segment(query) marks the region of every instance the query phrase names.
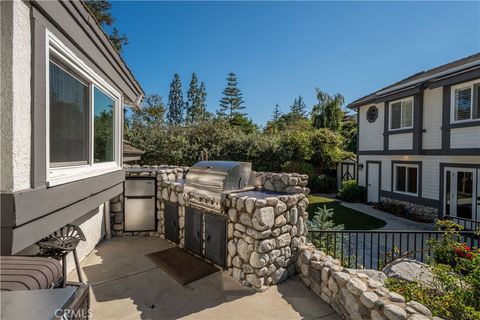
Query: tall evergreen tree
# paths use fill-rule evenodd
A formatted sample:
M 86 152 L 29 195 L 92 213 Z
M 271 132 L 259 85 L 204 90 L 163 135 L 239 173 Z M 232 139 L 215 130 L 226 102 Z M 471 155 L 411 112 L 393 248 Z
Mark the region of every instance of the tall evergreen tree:
M 204 82 L 202 81 L 199 88 L 197 96 L 199 103 L 198 101 L 199 111 L 199 120 L 206 120 L 209 116 L 209 112 L 207 112 L 207 101 L 206 103 L 207 94 Z
M 344 115 L 344 111 L 342 110 L 342 106 L 344 102 L 344 97 L 340 94 L 336 93 L 333 97 L 317 88 L 316 89 L 318 104 L 315 105 L 312 110 L 312 123 L 315 128 L 327 128 L 337 133 L 341 128 Z
M 242 94 L 240 90 L 237 86 L 238 82 L 235 73 L 231 72 L 227 76 L 227 84 L 226 88 L 222 92 L 224 96 L 220 101 L 220 108 L 217 112 L 218 116 L 227 118 L 231 123 L 236 117 L 240 116 L 244 117 L 246 114 L 239 111 L 245 109 L 244 102 L 242 98 Z
M 167 120 L 169 124 L 174 125 L 179 125 L 183 123 L 184 119 L 184 113 L 185 105 L 182 92 L 181 81 L 179 76 L 176 72 L 172 81 L 170 85 L 170 91 L 168 101 L 168 109 Z
M 111 9 L 112 5 L 109 0 L 84 0 L 83 2 L 88 9 L 102 27 L 108 26 L 112 26 L 116 20 L 111 13 Z M 122 49 L 128 44 L 128 38 L 124 33 L 120 34 L 119 30 L 115 27 L 114 27 L 108 36 L 117 51 L 121 53 Z
M 274 109 L 272 117 L 272 120 L 275 122 L 277 122 L 280 118 L 282 114 L 280 110 L 279 109 L 279 105 L 280 104 L 276 103 Z
M 294 102 L 290 108 L 291 116 L 295 119 L 305 118 L 307 114 L 307 107 L 301 95 L 298 96 L 300 97 L 296 98 L 295 98 Z
M 186 113 L 186 122 L 189 123 L 193 123 L 195 119 L 196 111 L 197 108 L 198 110 L 198 103 L 199 101 L 198 96 L 199 90 L 198 83 L 198 79 L 196 74 L 195 71 L 192 75 L 189 88 L 187 92 Z
M 191 124 L 196 122 L 203 121 L 208 117 L 208 113 L 206 110 L 206 97 L 207 95 L 204 82 L 201 82 L 200 87 L 198 84 L 198 78 L 196 74 L 197 73 L 193 73 L 190 83 L 189 89 L 187 93 L 186 112 L 186 122 Z

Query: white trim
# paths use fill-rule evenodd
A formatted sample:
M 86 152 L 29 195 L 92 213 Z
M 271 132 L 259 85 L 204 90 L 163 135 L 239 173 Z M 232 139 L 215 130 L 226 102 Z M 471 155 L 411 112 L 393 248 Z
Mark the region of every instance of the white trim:
M 419 165 L 417 164 L 396 163 L 395 163 L 394 165 L 393 176 L 393 192 L 400 194 L 418 196 L 419 188 L 419 182 L 420 184 L 419 177 Z M 416 168 L 417 170 L 417 185 L 416 189 L 417 191 L 416 193 L 408 192 L 408 168 Z M 397 186 L 397 172 L 396 168 L 399 167 L 404 167 L 406 168 L 405 173 L 405 190 L 407 191 L 400 191 L 396 190 Z
M 477 203 L 477 198 L 480 197 L 480 192 L 479 188 L 480 184 L 478 180 L 480 177 L 480 169 L 475 168 L 461 167 L 462 166 L 455 167 L 451 167 L 449 166 L 444 168 L 443 204 L 444 211 L 444 215 L 448 216 L 457 217 L 458 196 L 458 192 L 457 179 L 458 172 L 467 172 L 472 173 L 472 215 L 471 220 L 480 220 L 480 207 Z M 447 172 L 454 174 L 453 178 L 450 178 L 450 212 L 446 212 L 447 202 L 446 192 L 447 188 Z
M 400 130 L 411 129 L 413 128 L 415 112 L 414 111 L 415 106 L 414 103 L 414 99 L 412 96 L 408 97 L 389 102 L 388 104 L 389 112 L 389 120 L 388 118 L 389 124 L 388 123 L 389 128 L 389 131 L 396 131 Z M 401 115 L 400 122 L 400 128 L 397 128 L 393 129 L 392 126 L 392 105 L 397 103 L 401 103 L 400 104 L 402 110 L 402 103 L 407 101 L 411 101 L 412 105 L 412 125 L 407 127 L 402 127 L 402 112 L 401 110 L 400 117 Z
M 120 110 L 122 98 L 121 94 L 117 91 L 89 67 L 77 56 L 54 35 L 46 29 L 46 120 L 46 170 L 47 186 L 54 186 L 95 176 L 122 169 L 122 161 L 120 152 L 121 148 L 119 145 L 122 141 L 120 136 L 122 127 L 122 110 Z M 49 80 L 50 56 L 52 55 L 76 74 L 75 78 L 79 78 L 88 83 L 89 101 L 89 114 L 90 118 L 89 127 L 89 164 L 78 166 L 58 167 L 50 168 L 50 107 L 49 95 L 50 85 Z M 114 109 L 114 162 L 94 163 L 94 89 L 95 87 L 114 100 L 115 104 Z M 70 74 L 73 72 L 66 71 Z
M 475 93 L 474 88 L 475 85 L 480 85 L 480 79 L 476 79 L 471 81 L 455 85 L 451 87 L 451 101 L 450 106 L 451 110 L 450 115 L 450 124 L 461 123 L 466 123 L 480 120 L 480 118 L 473 118 L 473 101 Z M 455 91 L 462 89 L 466 89 L 470 88 L 471 92 L 470 107 L 470 119 L 460 120 L 455 120 L 456 108 L 456 99 Z

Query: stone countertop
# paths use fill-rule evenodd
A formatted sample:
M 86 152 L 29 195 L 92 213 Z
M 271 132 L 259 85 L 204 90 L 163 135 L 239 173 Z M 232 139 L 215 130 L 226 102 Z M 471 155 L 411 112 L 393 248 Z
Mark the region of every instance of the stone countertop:
M 292 194 L 287 193 L 283 192 L 278 192 L 263 190 L 248 190 L 250 191 L 236 192 L 231 194 L 232 196 L 239 197 L 249 197 L 259 199 L 263 199 L 271 197 L 287 196 L 291 196 Z

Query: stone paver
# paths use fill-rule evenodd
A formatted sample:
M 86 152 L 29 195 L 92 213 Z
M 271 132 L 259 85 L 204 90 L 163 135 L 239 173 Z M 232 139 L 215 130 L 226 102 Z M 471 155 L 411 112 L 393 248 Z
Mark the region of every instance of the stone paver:
M 83 271 L 91 286 L 91 303 L 92 319 L 253 319 L 319 319 L 338 320 L 342 319 L 333 310 L 296 278 L 292 278 L 281 284 L 271 287 L 263 293 L 242 286 L 225 272 L 218 272 L 183 287 L 151 262 L 143 255 L 172 247 L 167 242 L 157 238 L 133 238 L 115 238 L 103 242 L 81 262 Z M 76 273 L 74 270 L 69 276 L 69 280 L 76 281 Z

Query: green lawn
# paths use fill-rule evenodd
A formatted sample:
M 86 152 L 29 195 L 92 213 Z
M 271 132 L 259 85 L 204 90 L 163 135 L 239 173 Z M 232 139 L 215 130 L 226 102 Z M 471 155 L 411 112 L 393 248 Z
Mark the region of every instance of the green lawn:
M 328 208 L 333 208 L 334 212 L 333 221 L 336 225 L 343 224 L 346 230 L 368 230 L 381 228 L 387 223 L 382 220 L 360 212 L 355 210 L 350 209 L 342 206 L 337 200 L 309 194 L 308 199 L 310 203 L 307 210 L 309 214 L 309 219 L 311 219 L 318 207 L 323 207 L 324 205 Z

